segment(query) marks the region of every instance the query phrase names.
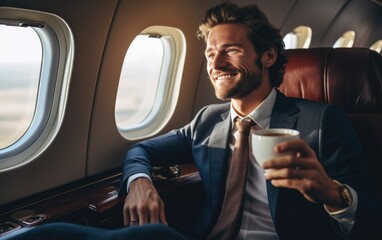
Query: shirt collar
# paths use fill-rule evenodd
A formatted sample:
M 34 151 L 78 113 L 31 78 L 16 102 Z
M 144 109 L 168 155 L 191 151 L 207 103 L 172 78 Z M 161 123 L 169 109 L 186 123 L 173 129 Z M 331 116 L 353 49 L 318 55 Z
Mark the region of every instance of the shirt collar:
M 252 119 L 257 125 L 263 129 L 268 128 L 269 128 L 270 123 L 271 115 L 276 98 L 277 94 L 276 90 L 273 88 L 269 94 L 260 105 L 256 107 L 253 111 L 243 118 L 238 115 L 234 109 L 231 103 L 230 111 L 231 117 L 231 121 L 233 124 L 234 119 L 238 116 L 243 119 Z M 234 124 L 231 125 L 234 126 Z

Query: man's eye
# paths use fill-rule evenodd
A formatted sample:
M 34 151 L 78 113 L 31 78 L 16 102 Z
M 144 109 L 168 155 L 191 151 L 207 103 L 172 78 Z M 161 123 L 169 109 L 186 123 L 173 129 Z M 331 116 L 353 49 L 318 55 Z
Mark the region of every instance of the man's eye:
M 235 53 L 236 53 L 239 51 L 236 49 L 229 49 L 228 48 L 227 53 L 232 53 L 230 54 Z
M 207 59 L 213 59 L 215 55 L 216 54 L 208 54 L 207 57 Z

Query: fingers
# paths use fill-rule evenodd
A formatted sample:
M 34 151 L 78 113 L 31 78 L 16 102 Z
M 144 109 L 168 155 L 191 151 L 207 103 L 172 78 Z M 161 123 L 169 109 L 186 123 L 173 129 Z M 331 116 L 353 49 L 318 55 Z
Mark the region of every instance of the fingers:
M 139 218 L 135 213 L 131 212 L 130 215 L 129 221 L 129 225 L 127 226 L 137 226 L 139 223 Z
M 309 146 L 309 145 L 302 140 L 298 140 L 294 141 L 286 142 L 280 144 L 275 147 L 275 151 L 283 154 L 267 161 L 262 164 L 265 171 L 264 175 L 267 180 L 271 181 L 272 185 L 276 187 L 283 187 L 297 190 L 309 201 L 315 203 L 324 203 L 332 201 L 331 199 L 333 198 L 328 190 L 328 186 L 332 183 L 330 177 L 328 176 L 313 150 Z
M 302 184 L 300 180 L 296 179 L 287 179 L 281 178 L 283 179 L 272 179 L 271 182 L 273 186 L 278 187 L 287 187 L 293 189 L 300 189 Z
M 164 204 L 161 208 L 160 213 L 160 222 L 166 225 L 168 225 L 166 218 Z
M 287 142 L 284 142 L 277 145 L 274 150 L 280 154 L 279 156 L 269 160 L 263 163 L 262 167 L 265 169 L 277 168 L 286 168 L 309 169 L 317 167 L 318 161 L 314 161 L 317 159 L 315 152 L 310 147 L 304 140 L 299 139 L 291 141 Z
M 315 153 L 305 141 L 301 139 L 297 139 L 299 140 L 296 140 L 285 142 L 279 144 L 275 147 L 275 151 L 279 153 L 289 152 L 293 152 L 298 153 L 299 156 L 304 157 L 314 157 L 315 155 Z
M 318 167 L 318 161 L 314 152 L 304 140 L 297 140 L 281 143 L 276 146 L 275 149 L 280 155 L 263 163 L 264 175 L 267 180 L 271 180 L 272 184 L 277 187 L 283 187 L 295 189 L 302 191 L 307 188 L 306 187 L 307 180 L 312 179 Z
M 151 201 L 144 205 L 136 207 L 138 208 L 133 209 L 137 212 L 139 221 L 139 225 L 143 225 L 149 223 L 158 223 L 159 221 L 160 209 L 161 201 L 162 200 L 158 199 L 155 201 Z
M 139 225 L 143 225 L 149 223 L 150 221 L 150 216 L 148 210 L 148 206 L 141 206 L 135 209 L 134 207 L 133 210 L 137 212 L 138 217 L 138 221 Z
M 288 168 L 272 169 L 266 170 L 264 173 L 264 175 L 267 180 L 274 179 L 301 179 L 308 173 L 301 171 L 301 169 L 297 167 L 295 168 Z
M 124 226 L 130 226 L 130 214 L 128 209 L 126 209 L 126 205 L 124 205 L 123 213 L 124 217 Z
M 128 227 L 128 226 L 132 226 L 140 224 L 139 223 L 139 218 L 137 212 L 138 211 L 134 211 L 133 208 L 131 208 L 128 197 L 126 197 L 125 201 L 124 210 L 123 208 L 124 220 L 124 225 Z
M 142 204 L 135 205 L 126 201 L 124 208 L 124 225 L 129 226 L 142 225 L 150 223 L 159 223 L 167 224 L 163 202 L 159 198 L 159 202 L 149 202 Z
M 283 187 L 297 190 L 303 194 L 314 191 L 316 183 L 315 182 L 315 178 L 317 178 L 313 170 L 303 170 L 292 168 L 282 168 L 284 169 L 271 170 L 267 170 L 264 174 L 265 178 L 271 181 L 272 185 L 276 187 Z
M 162 223 L 167 224 L 165 213 L 165 208 L 164 204 L 159 195 L 150 181 L 148 185 L 138 183 L 146 181 L 136 180 L 130 187 L 129 194 L 126 196 L 123 210 L 124 218 L 124 225 L 129 226 L 142 225 L 150 223 Z
M 286 155 L 277 157 L 278 158 L 271 159 L 263 163 L 263 167 L 265 170 L 270 169 L 290 168 L 305 168 L 306 162 L 301 161 L 297 156 L 291 153 L 291 154 Z
M 159 222 L 160 208 L 159 204 L 157 203 L 156 203 L 149 206 L 148 213 L 149 214 L 148 218 L 151 223 L 157 223 Z M 141 223 L 144 224 L 146 223 Z

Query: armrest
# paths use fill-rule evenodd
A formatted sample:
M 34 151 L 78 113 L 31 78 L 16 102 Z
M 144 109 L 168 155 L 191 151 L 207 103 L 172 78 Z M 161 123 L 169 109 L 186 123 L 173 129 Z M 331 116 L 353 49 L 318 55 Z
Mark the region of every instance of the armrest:
M 121 173 L 119 173 L 101 180 L 78 186 L 71 186 L 69 190 L 55 189 L 48 193 L 44 193 L 44 197 L 23 200 L 24 203 L 19 203 L 17 208 L 0 214 L 0 222 L 4 228 L 15 225 L 18 228 L 14 231 L 23 231 L 23 228 L 38 225 L 46 222 L 61 221 L 106 228 L 112 228 L 121 227 L 123 223 L 122 216 L 122 211 L 124 198 L 118 196 L 118 189 L 121 177 Z M 159 193 L 167 205 L 170 206 L 168 215 L 170 219 L 174 219 L 180 213 L 176 210 L 172 210 L 172 205 L 179 206 L 181 202 L 171 199 L 174 197 L 182 197 L 187 195 L 188 187 L 197 186 L 200 182 L 200 177 L 196 167 L 192 164 L 186 165 L 179 165 L 180 176 L 170 181 L 153 181 Z M 39 221 L 30 222 L 29 219 L 36 219 Z M 177 220 L 170 221 L 177 225 Z M 44 215 L 43 219 L 36 217 Z

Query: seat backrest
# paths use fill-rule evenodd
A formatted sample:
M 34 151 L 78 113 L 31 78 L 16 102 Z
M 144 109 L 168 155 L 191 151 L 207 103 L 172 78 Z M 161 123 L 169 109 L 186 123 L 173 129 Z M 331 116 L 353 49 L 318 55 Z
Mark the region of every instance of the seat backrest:
M 313 48 L 309 49 L 296 49 L 286 50 L 289 60 L 286 67 L 284 81 L 279 89 L 287 96 L 309 99 L 315 101 L 338 105 L 344 108 L 352 122 L 356 132 L 357 133 L 369 162 L 370 174 L 376 179 L 379 189 L 382 189 L 382 74 L 382 56 L 376 52 L 366 48 Z

